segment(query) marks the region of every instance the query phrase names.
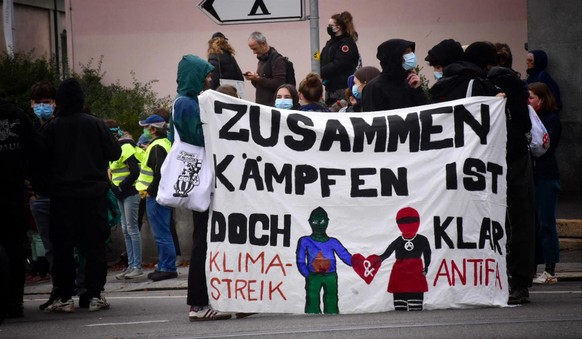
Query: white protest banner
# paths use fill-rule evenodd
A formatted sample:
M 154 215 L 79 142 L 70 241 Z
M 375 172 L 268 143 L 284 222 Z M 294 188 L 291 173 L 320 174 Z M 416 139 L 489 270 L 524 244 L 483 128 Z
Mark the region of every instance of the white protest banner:
M 208 90 L 199 97 L 207 154 L 214 162 L 214 195 L 210 210 L 206 269 L 211 307 L 222 311 L 296 313 L 352 313 L 379 312 L 397 309 L 408 310 L 504 306 L 508 297 L 505 255 L 506 155 L 505 99 L 495 97 L 472 97 L 456 101 L 397 110 L 365 113 L 322 113 L 281 110 L 245 101 Z

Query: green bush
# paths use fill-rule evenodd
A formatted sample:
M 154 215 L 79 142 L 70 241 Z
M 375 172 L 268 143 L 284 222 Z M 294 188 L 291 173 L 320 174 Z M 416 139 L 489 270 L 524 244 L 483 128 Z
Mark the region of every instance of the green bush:
M 118 121 L 122 129 L 126 130 L 136 139 L 142 134 L 142 127 L 138 126 L 138 121 L 159 108 L 169 108 L 171 101 L 170 97 L 159 98 L 150 86 L 158 80 L 152 80 L 145 83 L 138 82 L 135 78 L 135 72 L 131 72 L 132 80 L 132 87 L 128 88 L 123 86 L 118 82 L 106 86 L 102 83 L 105 72 L 101 70 L 103 56 L 101 56 L 96 67 L 92 67 L 93 59 L 81 67 L 81 72 L 71 75 L 79 80 L 84 90 L 86 106 L 92 114 L 104 118 L 114 119 Z M 41 81 L 48 81 L 54 83 L 56 87 L 60 81 L 54 60 L 42 58 L 34 58 L 33 51 L 27 53 L 15 53 L 13 57 L 5 53 L 0 56 L 0 97 L 16 104 L 34 117 L 30 104 L 30 90 L 34 83 Z

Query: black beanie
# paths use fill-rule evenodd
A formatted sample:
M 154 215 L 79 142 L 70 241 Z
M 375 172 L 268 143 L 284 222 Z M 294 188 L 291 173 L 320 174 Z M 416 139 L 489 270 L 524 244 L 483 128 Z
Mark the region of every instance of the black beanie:
M 452 39 L 447 39 L 442 41 L 429 50 L 427 57 L 424 59 L 432 66 L 438 66 L 445 67 L 454 62 L 460 60 L 463 54 L 463 50 L 460 43 Z
M 495 46 L 488 42 L 480 41 L 482 42 L 475 42 L 468 46 L 465 51 L 463 55 L 462 60 L 470 62 L 485 70 L 487 65 L 496 65 L 496 50 Z

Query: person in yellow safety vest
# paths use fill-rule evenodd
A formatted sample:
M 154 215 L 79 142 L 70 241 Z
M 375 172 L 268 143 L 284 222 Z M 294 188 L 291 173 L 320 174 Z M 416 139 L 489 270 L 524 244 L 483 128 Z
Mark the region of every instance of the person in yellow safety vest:
M 155 238 L 158 254 L 158 269 L 148 274 L 148 278 L 154 281 L 169 279 L 177 277 L 176 265 L 176 252 L 173 239 L 170 228 L 172 209 L 168 207 L 160 205 L 156 201 L 159 183 L 161 176 L 161 167 L 171 147 L 171 143 L 167 137 L 166 130 L 166 123 L 163 117 L 156 114 L 152 114 L 146 119 L 138 123 L 144 127 L 144 134 L 151 140 L 141 163 L 140 173 L 135 186 L 142 197 L 146 196 L 146 213 Z
M 126 247 L 127 259 L 127 268 L 122 272 L 116 275 L 116 279 L 120 280 L 127 279 L 136 279 L 144 276 L 142 268 L 142 259 L 141 236 L 138 221 L 138 213 L 140 201 L 140 196 L 135 187 L 135 184 L 140 172 L 140 163 L 141 158 L 137 152 L 142 150 L 137 147 L 134 140 L 128 133 L 123 131 L 116 120 L 109 119 L 104 121 L 111 132 L 119 142 L 122 152 L 121 157 L 115 161 L 109 162 L 109 167 L 111 174 L 111 189 L 116 196 L 121 214 L 121 223 Z

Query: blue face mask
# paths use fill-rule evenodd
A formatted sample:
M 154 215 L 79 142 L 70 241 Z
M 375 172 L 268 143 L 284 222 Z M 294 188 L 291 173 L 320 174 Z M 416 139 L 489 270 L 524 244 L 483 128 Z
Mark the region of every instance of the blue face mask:
M 354 84 L 351 89 L 352 93 L 353 96 L 357 99 L 361 99 L 362 97 L 362 93 L 360 93 L 358 89 L 358 85 Z
M 437 81 L 443 77 L 443 72 L 441 71 L 434 71 L 433 74 L 434 72 L 434 77 L 436 81 L 437 79 Z
M 403 55 L 404 62 L 402 65 L 403 68 L 407 71 L 411 70 L 416 67 L 417 63 L 416 62 L 416 57 L 414 53 L 412 52 Z
M 52 104 L 41 103 L 39 104 L 34 104 L 33 106 L 33 110 L 36 115 L 42 120 L 46 120 L 53 114 L 54 108 Z
M 281 98 L 275 100 L 275 106 L 276 108 L 285 109 L 291 109 L 293 106 L 293 100 L 289 98 Z

